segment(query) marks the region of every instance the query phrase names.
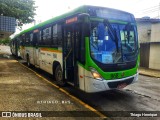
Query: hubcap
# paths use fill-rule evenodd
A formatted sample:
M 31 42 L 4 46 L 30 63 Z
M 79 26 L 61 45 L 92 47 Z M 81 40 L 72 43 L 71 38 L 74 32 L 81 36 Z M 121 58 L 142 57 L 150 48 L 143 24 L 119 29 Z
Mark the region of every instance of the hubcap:
M 62 80 L 62 72 L 63 71 L 59 70 L 58 69 L 57 73 L 56 77 L 57 75 L 57 80 L 60 81 Z

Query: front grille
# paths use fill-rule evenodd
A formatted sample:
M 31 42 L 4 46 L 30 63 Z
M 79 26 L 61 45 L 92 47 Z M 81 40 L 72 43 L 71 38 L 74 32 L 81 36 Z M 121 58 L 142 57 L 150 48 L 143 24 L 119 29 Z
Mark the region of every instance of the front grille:
M 118 81 L 114 82 L 114 79 L 112 82 L 108 82 L 108 86 L 111 88 L 117 88 L 118 86 L 119 85 L 125 83 L 128 85 L 131 84 L 134 79 L 134 77 L 130 78 L 127 79 L 122 81 Z

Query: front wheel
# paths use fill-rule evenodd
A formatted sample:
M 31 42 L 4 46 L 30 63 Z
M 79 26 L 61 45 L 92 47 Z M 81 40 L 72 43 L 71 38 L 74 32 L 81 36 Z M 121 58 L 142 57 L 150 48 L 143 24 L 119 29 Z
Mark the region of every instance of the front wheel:
M 63 73 L 60 65 L 57 65 L 55 71 L 55 79 L 58 85 L 63 86 L 66 84 L 64 80 L 63 79 Z

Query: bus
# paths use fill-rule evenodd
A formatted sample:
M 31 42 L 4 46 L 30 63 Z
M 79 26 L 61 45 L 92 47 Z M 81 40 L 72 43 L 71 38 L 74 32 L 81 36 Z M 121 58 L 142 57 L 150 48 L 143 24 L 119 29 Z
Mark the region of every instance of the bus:
M 32 65 L 45 71 L 53 75 L 53 78 L 59 86 L 64 86 L 65 84 L 69 84 L 81 90 L 86 92 L 91 93 L 115 89 L 122 89 L 128 85 L 133 83 L 138 80 L 138 69 L 140 57 L 139 56 L 139 49 L 137 28 L 135 19 L 133 14 L 123 11 L 110 8 L 94 6 L 86 5 L 77 8 L 69 12 L 46 21 L 41 23 L 21 32 L 13 38 L 13 41 L 17 41 L 16 54 L 20 53 L 22 59 L 26 60 L 28 66 Z
M 10 50 L 12 54 L 13 55 L 17 57 L 20 57 L 19 45 L 19 41 L 17 39 L 16 37 L 16 39 L 12 39 L 10 43 Z

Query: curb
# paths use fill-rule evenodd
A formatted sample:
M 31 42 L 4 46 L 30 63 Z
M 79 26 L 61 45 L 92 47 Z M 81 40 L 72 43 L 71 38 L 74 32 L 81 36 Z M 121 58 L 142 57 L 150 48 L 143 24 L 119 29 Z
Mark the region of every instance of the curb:
M 85 107 L 86 108 L 98 115 L 100 115 L 98 116 L 104 119 L 108 119 L 110 117 L 108 117 L 99 111 L 92 107 L 86 103 L 82 101 L 78 98 L 72 95 L 68 92 L 62 88 L 58 86 L 50 81 L 48 81 L 45 77 L 41 76 L 41 75 L 30 68 L 28 67 L 16 60 L 20 65 L 27 69 L 31 71 L 37 76 L 49 84 L 56 88 L 60 91 L 65 94 L 71 98 L 75 101 L 79 103 Z
M 150 77 L 159 78 L 160 78 L 160 77 L 156 76 L 143 73 L 140 73 L 139 71 L 139 75 L 142 75 Z

